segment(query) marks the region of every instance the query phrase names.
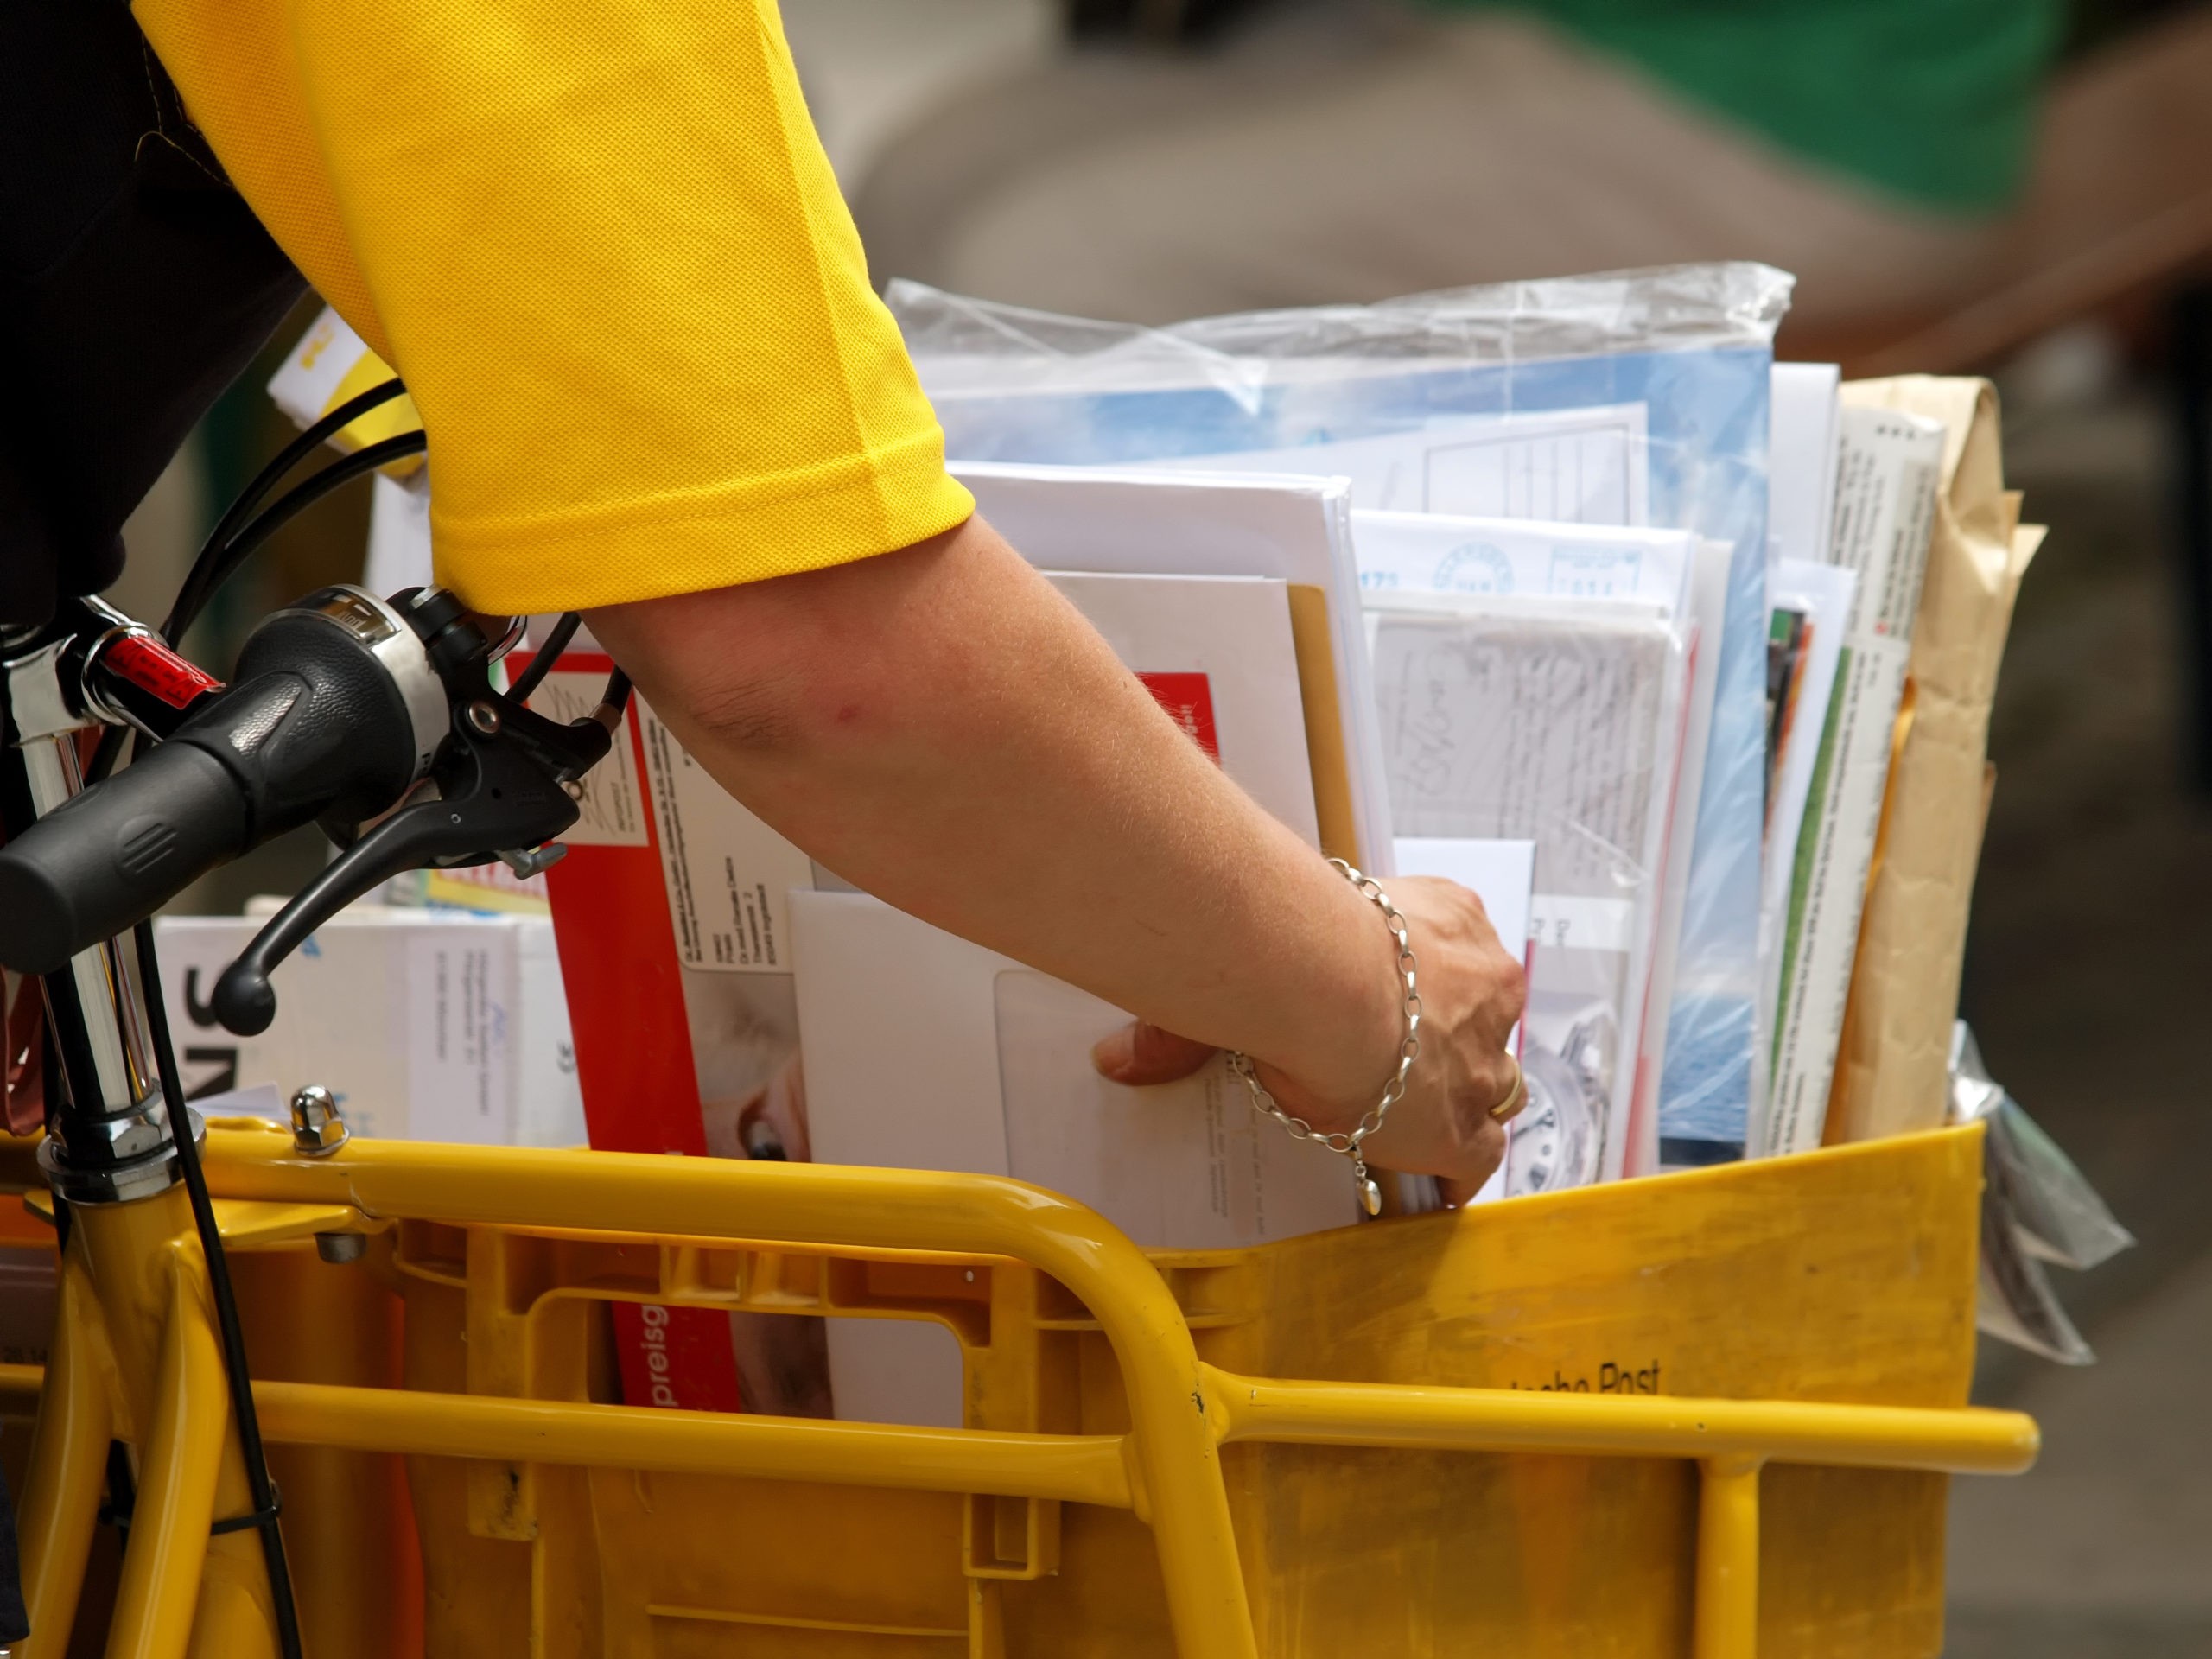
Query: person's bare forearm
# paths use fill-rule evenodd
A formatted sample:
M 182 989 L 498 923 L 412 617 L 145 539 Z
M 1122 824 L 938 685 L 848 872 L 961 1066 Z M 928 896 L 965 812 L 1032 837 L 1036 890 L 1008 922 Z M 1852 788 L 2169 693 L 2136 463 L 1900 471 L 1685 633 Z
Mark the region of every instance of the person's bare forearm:
M 1206 1043 L 1243 1049 L 1347 1101 L 1371 1093 L 1389 1068 L 1400 1019 L 1388 937 L 1371 908 L 1306 845 L 1235 788 L 1161 711 L 1077 613 L 978 518 L 938 540 L 869 561 L 717 592 L 612 607 L 591 614 L 592 627 L 695 756 L 739 799 L 828 868 L 913 914 L 1076 983 L 1152 1022 Z

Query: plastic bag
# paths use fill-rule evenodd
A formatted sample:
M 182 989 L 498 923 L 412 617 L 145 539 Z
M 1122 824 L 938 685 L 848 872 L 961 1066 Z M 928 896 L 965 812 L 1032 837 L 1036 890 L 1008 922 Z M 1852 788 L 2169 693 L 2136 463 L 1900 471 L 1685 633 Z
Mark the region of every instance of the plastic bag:
M 1988 1074 L 1967 1024 L 1960 1020 L 1954 1027 L 1948 1116 L 1954 1124 L 1980 1121 L 1986 1124 L 1980 1329 L 2058 1363 L 2078 1365 L 2094 1363 L 2094 1354 L 2059 1303 L 2042 1264 L 2049 1262 L 2082 1271 L 2097 1265 L 2135 1243 L 2071 1160 Z
M 2001 1160 L 2004 1186 L 2012 1205 L 2011 1218 L 2026 1249 L 2042 1260 L 2082 1271 L 2094 1268 L 2136 1243 L 2070 1159 L 1988 1073 L 1967 1021 L 1958 1020 L 1954 1029 L 1949 1115 L 1952 1123 L 1986 1121 L 1993 1160 Z
M 1727 263 L 1501 284 L 1386 302 L 1210 318 L 1159 330 L 1052 316 L 895 282 L 887 295 L 957 458 L 1096 464 L 1252 458 L 1274 468 L 1350 474 L 1357 507 L 1650 524 L 1726 541 L 1732 549 L 1727 619 L 1660 1084 L 1660 1135 L 1668 1161 L 1704 1163 L 1741 1155 L 1751 1096 L 1762 811 L 1766 465 L 1772 338 L 1793 279 L 1764 265 Z

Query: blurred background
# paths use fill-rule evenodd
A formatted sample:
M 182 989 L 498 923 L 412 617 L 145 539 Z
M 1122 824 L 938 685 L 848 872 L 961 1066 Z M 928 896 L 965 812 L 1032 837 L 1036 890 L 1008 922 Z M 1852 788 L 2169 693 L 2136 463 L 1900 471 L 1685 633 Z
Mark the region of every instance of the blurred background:
M 1522 12 L 1339 0 L 783 0 L 786 25 L 818 125 L 862 229 L 877 283 L 903 275 L 1013 302 L 1142 321 L 1697 257 L 1763 257 L 1802 278 L 1780 355 L 1844 362 L 1846 372 L 1991 372 L 2003 392 L 2008 479 L 2051 532 L 2021 596 L 1990 739 L 1999 772 L 1981 868 L 1962 1000 L 1993 1072 L 2081 1163 L 2141 1246 L 2063 1289 L 2101 1362 L 2069 1371 L 1986 1343 L 1977 1396 L 2041 1418 L 2047 1452 L 2028 1478 L 1956 1486 L 1950 1569 L 1953 1655 L 2149 1658 L 2212 1654 L 2212 1446 L 2199 1402 L 2212 1362 L 2212 1046 L 2201 1027 L 2212 964 L 2212 5 L 2101 0 L 1795 0 L 1784 4 L 1560 0 Z M 215 512 L 291 432 L 263 387 L 319 304 L 311 298 L 207 421 L 129 525 L 124 608 L 158 615 Z M 219 673 L 263 611 L 318 584 L 359 575 L 367 497 L 352 491 L 303 513 L 213 606 L 187 648 Z M 179 908 L 213 911 L 297 885 L 323 855 L 310 830 L 218 874 Z

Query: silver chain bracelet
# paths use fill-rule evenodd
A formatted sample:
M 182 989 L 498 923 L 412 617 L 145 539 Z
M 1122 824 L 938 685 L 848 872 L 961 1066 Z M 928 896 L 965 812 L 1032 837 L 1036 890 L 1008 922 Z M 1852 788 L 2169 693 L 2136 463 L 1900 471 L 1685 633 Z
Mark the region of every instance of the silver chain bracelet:
M 1363 1141 L 1382 1128 L 1391 1108 L 1405 1095 L 1409 1070 L 1419 1051 L 1418 1032 L 1423 1008 L 1415 978 L 1416 959 L 1409 943 L 1407 922 L 1379 884 L 1340 858 L 1330 858 L 1327 861 L 1382 912 L 1396 946 L 1396 968 L 1403 981 L 1403 1027 L 1396 1066 L 1376 1102 L 1350 1132 L 1320 1133 L 1303 1120 L 1286 1112 L 1258 1078 L 1254 1061 L 1244 1052 L 1230 1051 L 1226 1058 L 1230 1071 L 1245 1084 L 1254 1111 L 1273 1118 L 1295 1140 L 1313 1142 L 1351 1160 L 1357 1196 L 1369 1216 L 1380 1214 L 1382 1194 L 1363 1159 Z

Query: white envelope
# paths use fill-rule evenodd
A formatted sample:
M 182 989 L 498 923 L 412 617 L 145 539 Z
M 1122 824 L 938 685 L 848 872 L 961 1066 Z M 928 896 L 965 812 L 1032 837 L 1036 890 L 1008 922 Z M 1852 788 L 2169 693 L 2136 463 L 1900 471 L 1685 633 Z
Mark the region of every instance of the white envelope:
M 1776 558 L 1815 561 L 1829 557 L 1840 445 L 1840 371 L 1834 364 L 1792 363 L 1773 365 L 1770 392 L 1768 516 L 1770 547 Z
M 1127 1022 L 1128 1015 L 1100 999 L 1034 970 L 1010 967 L 994 984 L 1001 1103 L 1011 1173 L 1095 1207 L 1142 1246 L 1226 1249 L 1351 1224 L 1357 1218 L 1347 1160 L 1298 1142 L 1252 1109 L 1246 1089 L 1217 1058 L 1190 1079 L 1148 1088 L 1133 1088 L 1100 1077 L 1090 1059 L 1091 1046 Z
M 994 994 L 998 974 L 1018 965 L 995 952 L 920 922 L 864 893 L 795 891 L 791 893 L 793 953 L 811 1156 L 815 1162 L 1006 1175 L 1011 1173 L 1000 1092 Z
M 1009 1175 L 1051 1188 L 1097 1210 L 1143 1247 L 1199 1249 L 1239 1247 L 1351 1223 L 1357 1217 L 1348 1163 L 1290 1138 L 1252 1113 L 1244 1091 L 1217 1059 L 1190 1079 L 1135 1089 L 1101 1078 L 1090 1064 L 1090 1048 L 1130 1018 L 1103 1000 L 925 924 L 865 894 L 796 892 L 791 895 L 801 1033 L 815 1160 Z
M 1096 997 L 913 918 L 866 894 L 793 891 L 790 902 L 812 1154 L 816 1161 L 1010 1175 L 1051 1188 L 1097 1210 L 1141 1245 L 1197 1249 L 1246 1245 L 1352 1223 L 1357 1218 L 1350 1167 L 1344 1159 L 1295 1141 L 1255 1114 L 1218 1058 L 1191 1079 L 1153 1088 L 1134 1089 L 1102 1079 L 1090 1064 L 1090 1048 L 1129 1017 Z M 961 1397 L 957 1350 L 938 1332 L 899 1321 L 842 1318 L 828 1322 L 830 1382 L 841 1418 L 957 1427 Z

